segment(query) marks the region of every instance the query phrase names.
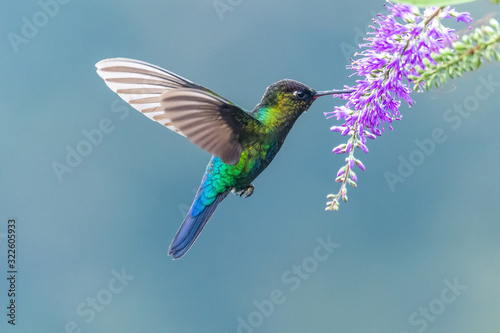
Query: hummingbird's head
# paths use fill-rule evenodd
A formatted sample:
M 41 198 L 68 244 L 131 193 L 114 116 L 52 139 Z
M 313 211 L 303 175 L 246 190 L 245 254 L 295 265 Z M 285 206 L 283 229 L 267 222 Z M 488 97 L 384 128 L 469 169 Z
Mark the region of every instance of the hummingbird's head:
M 332 90 L 326 91 L 317 91 L 300 82 L 289 79 L 284 79 L 273 84 L 268 87 L 259 105 L 264 105 L 268 107 L 276 107 L 283 110 L 293 111 L 294 112 L 300 114 L 307 111 L 316 98 L 321 96 L 346 93 L 350 93 L 350 91 L 336 91 Z
M 299 115 L 308 109 L 315 99 L 316 91 L 310 88 L 306 85 L 294 80 L 288 79 L 287 79 L 276 82 L 268 87 L 262 99 L 260 104 L 269 107 L 276 108 L 284 112 L 290 112 Z
M 316 98 L 326 95 L 330 95 L 344 93 L 350 93 L 345 91 L 322 91 L 318 92 L 304 84 L 294 80 L 286 79 L 277 82 L 269 86 L 266 91 L 260 102 L 253 111 L 253 115 L 259 120 L 270 125 L 277 127 L 285 125 L 287 127 L 291 126 L 302 113 L 308 110 Z

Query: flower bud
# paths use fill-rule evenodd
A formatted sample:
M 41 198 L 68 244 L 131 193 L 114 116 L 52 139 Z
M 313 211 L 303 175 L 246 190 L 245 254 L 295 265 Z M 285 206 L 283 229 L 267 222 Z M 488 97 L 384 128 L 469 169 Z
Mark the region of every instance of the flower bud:
M 361 170 L 365 171 L 365 167 L 361 161 L 357 159 L 355 159 L 355 163 Z
M 353 167 L 355 162 L 354 158 L 349 158 L 348 164 L 349 162 L 349 168 L 352 170 Z
M 366 145 L 365 145 L 358 141 L 356 145 L 356 147 L 360 148 L 362 150 L 366 153 L 370 152 L 369 151 Z
M 375 140 L 376 138 L 376 136 L 372 133 L 368 131 L 365 130 L 364 132 L 364 136 L 371 139 Z
M 354 182 L 357 182 L 357 177 L 354 171 L 350 171 L 350 176 Z
M 331 131 L 336 132 L 341 132 L 346 129 L 345 128 L 344 126 L 343 126 L 332 126 L 330 129 Z
M 350 152 L 352 147 L 353 143 L 351 139 L 349 139 L 346 146 L 345 151 L 346 152 Z
M 337 146 L 332 150 L 333 153 L 338 154 L 345 153 L 345 150 L 346 144 L 341 144 Z
M 500 26 L 498 21 L 496 19 L 492 18 L 491 18 L 489 22 L 490 25 L 497 30 L 500 30 Z

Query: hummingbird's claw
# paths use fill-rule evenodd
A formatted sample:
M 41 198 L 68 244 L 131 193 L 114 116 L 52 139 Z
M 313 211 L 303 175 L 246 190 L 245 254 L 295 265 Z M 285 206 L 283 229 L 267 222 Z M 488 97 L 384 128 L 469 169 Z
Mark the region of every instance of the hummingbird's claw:
M 250 184 L 249 186 L 241 191 L 236 193 L 238 195 L 241 197 L 246 198 L 250 197 L 253 193 L 255 188 L 253 184 Z

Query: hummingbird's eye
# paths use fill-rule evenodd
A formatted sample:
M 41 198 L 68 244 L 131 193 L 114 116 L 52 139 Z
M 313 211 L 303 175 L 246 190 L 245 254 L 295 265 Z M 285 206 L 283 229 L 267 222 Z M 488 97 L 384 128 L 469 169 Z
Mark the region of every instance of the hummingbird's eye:
M 296 91 L 295 94 L 299 99 L 305 99 L 307 96 L 306 92 L 304 91 Z

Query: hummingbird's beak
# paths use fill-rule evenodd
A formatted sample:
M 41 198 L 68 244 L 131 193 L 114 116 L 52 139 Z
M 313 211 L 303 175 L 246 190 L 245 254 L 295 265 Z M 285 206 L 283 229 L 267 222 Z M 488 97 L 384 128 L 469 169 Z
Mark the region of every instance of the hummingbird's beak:
M 352 91 L 343 91 L 329 90 L 327 91 L 315 91 L 314 95 L 313 96 L 313 100 L 317 99 L 319 97 L 327 95 L 342 94 L 346 94 L 354 92 Z

